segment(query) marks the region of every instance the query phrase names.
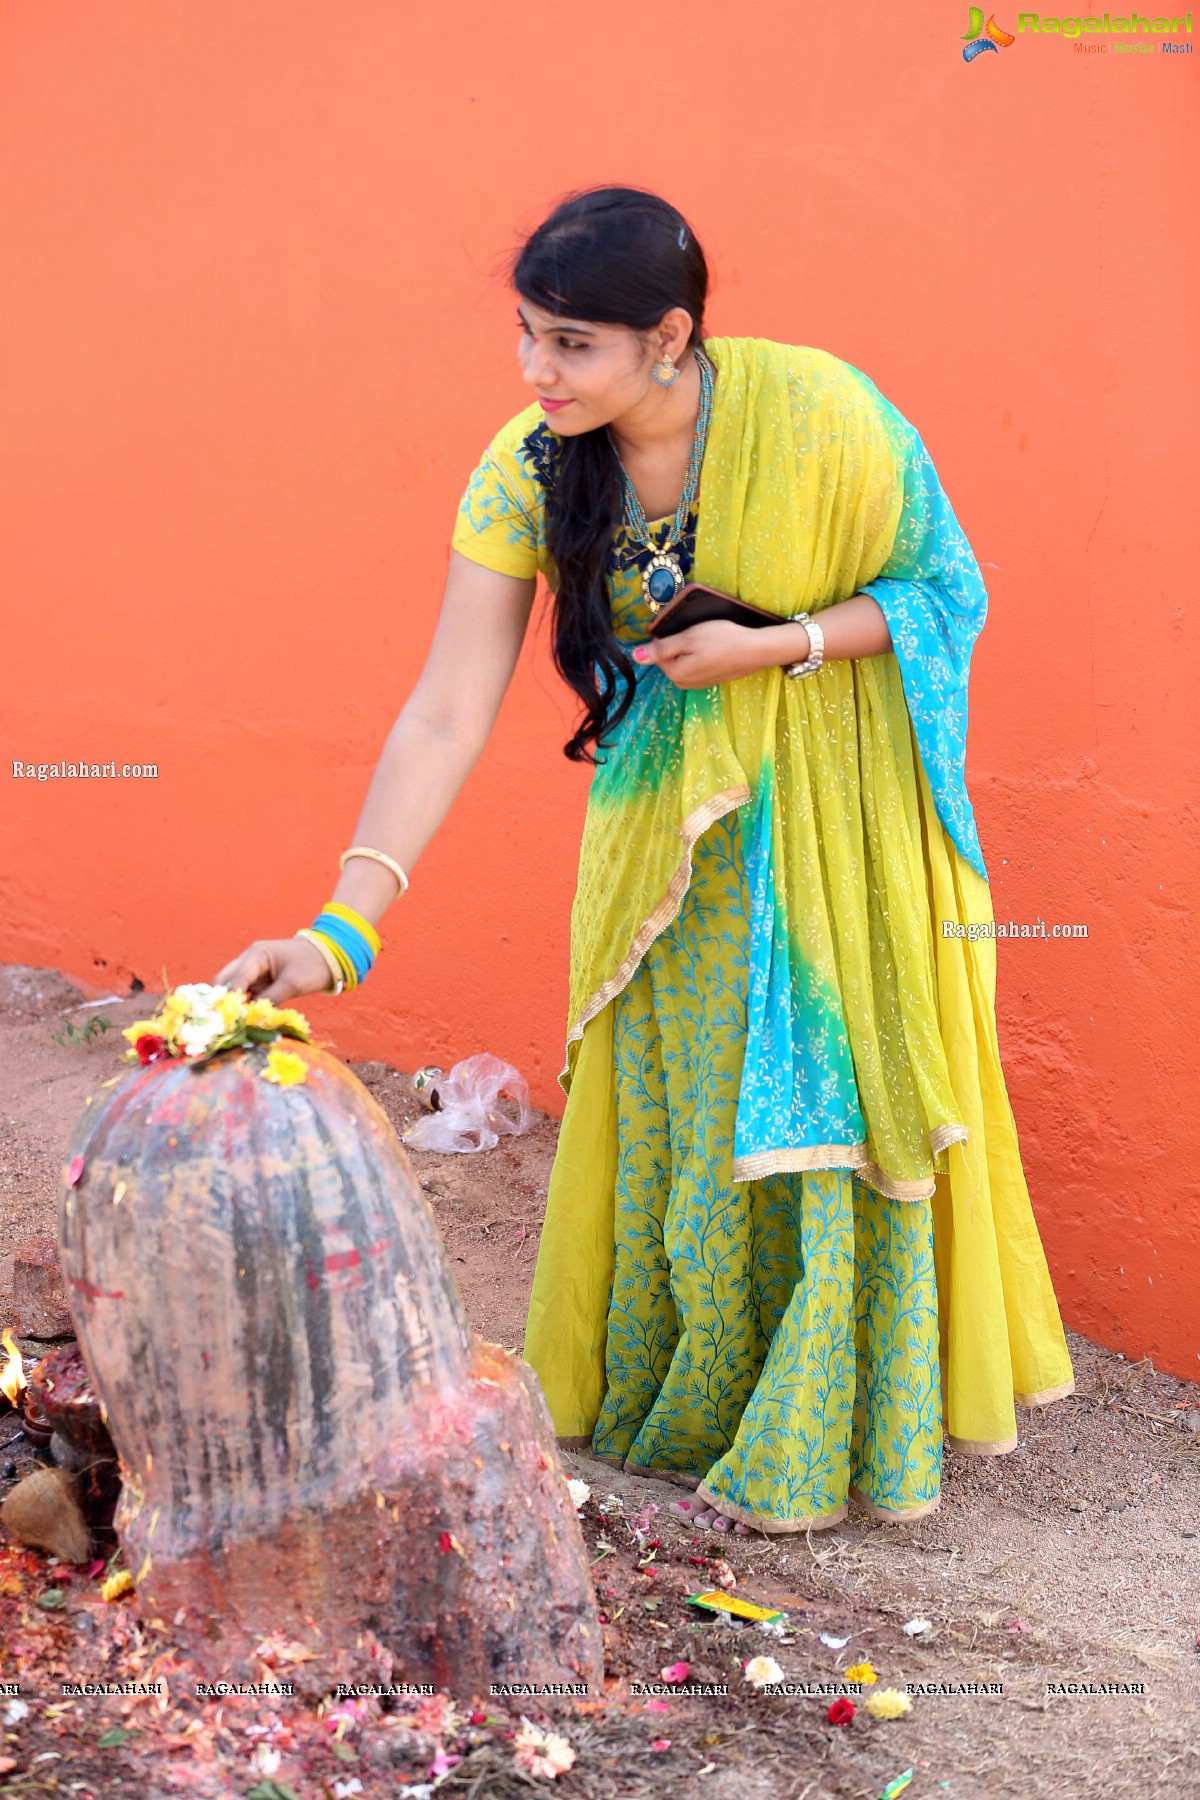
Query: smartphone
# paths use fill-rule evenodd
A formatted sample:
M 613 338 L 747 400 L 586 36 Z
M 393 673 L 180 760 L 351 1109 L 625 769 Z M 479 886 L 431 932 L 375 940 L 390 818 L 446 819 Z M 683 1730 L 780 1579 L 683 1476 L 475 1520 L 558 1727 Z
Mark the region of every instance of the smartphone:
M 658 638 L 668 637 L 699 623 L 714 619 L 728 619 L 735 623 L 756 628 L 787 623 L 787 618 L 696 582 L 691 582 L 684 585 L 672 600 L 662 607 L 648 626 L 648 635 Z

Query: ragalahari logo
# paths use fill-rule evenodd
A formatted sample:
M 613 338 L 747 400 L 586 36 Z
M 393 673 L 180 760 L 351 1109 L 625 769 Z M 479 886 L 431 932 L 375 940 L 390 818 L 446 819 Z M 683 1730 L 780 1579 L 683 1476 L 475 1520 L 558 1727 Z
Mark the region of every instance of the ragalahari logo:
M 963 58 L 968 64 L 983 52 L 1011 46 L 1015 40 L 1014 35 L 1006 32 L 996 24 L 994 16 L 989 16 L 985 27 L 983 9 L 972 5 L 969 9 L 969 31 L 964 36 Z

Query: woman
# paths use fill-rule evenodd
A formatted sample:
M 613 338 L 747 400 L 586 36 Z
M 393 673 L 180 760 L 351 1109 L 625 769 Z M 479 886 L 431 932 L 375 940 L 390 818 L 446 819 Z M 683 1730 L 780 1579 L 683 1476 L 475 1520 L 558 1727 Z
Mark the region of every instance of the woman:
M 514 263 L 523 376 L 537 398 L 496 435 L 471 478 L 458 514 L 442 612 L 427 664 L 383 751 L 334 900 L 308 936 L 254 945 L 216 978 L 281 1001 L 366 972 L 376 923 L 442 821 L 486 740 L 519 652 L 539 570 L 555 589 L 554 659 L 584 708 L 566 755 L 594 761 L 573 916 L 565 1109 L 530 1304 L 525 1354 L 541 1380 L 561 1441 L 695 1490 L 678 1508 L 698 1525 L 785 1533 L 837 1524 L 855 1494 L 874 1518 L 913 1519 L 939 1506 L 942 1444 L 985 1455 L 1016 1448 L 1014 1401 L 1038 1406 L 1073 1391 L 1072 1368 L 1024 1179 L 996 1043 L 994 940 L 956 930 L 992 920 L 989 889 L 964 777 L 968 660 L 987 607 L 978 567 L 916 431 L 859 371 L 823 350 L 703 335 L 706 261 L 685 219 L 653 194 L 610 187 L 572 196 L 531 235 Z M 647 635 L 653 612 L 691 578 L 780 615 L 765 630 L 714 619 L 660 640 Z

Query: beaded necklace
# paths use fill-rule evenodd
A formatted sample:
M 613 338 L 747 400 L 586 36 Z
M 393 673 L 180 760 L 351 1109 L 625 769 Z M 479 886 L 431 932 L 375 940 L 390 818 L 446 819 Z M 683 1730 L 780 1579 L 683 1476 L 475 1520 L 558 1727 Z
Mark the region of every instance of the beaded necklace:
M 652 540 L 648 522 L 610 431 L 609 436 L 623 478 L 625 505 L 625 525 L 633 540 L 652 553 L 642 572 L 643 599 L 653 614 L 671 600 L 685 583 L 679 557 L 671 552 L 685 536 L 689 514 L 697 491 L 711 415 L 715 373 L 714 367 L 699 345 L 695 352 L 700 377 L 701 398 L 680 501 L 671 526 L 660 548 Z

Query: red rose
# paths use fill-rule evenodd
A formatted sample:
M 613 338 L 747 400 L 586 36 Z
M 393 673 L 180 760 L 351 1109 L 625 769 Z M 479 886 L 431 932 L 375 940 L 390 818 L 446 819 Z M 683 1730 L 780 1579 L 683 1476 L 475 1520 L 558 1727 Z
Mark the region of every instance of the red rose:
M 830 1724 L 837 1726 L 844 1726 L 849 1725 L 855 1714 L 855 1706 L 849 1698 L 842 1696 L 835 1699 L 830 1706 L 827 1713 L 827 1719 Z
M 136 1038 L 135 1046 L 140 1064 L 148 1065 L 168 1056 L 168 1044 L 163 1036 L 147 1033 Z

